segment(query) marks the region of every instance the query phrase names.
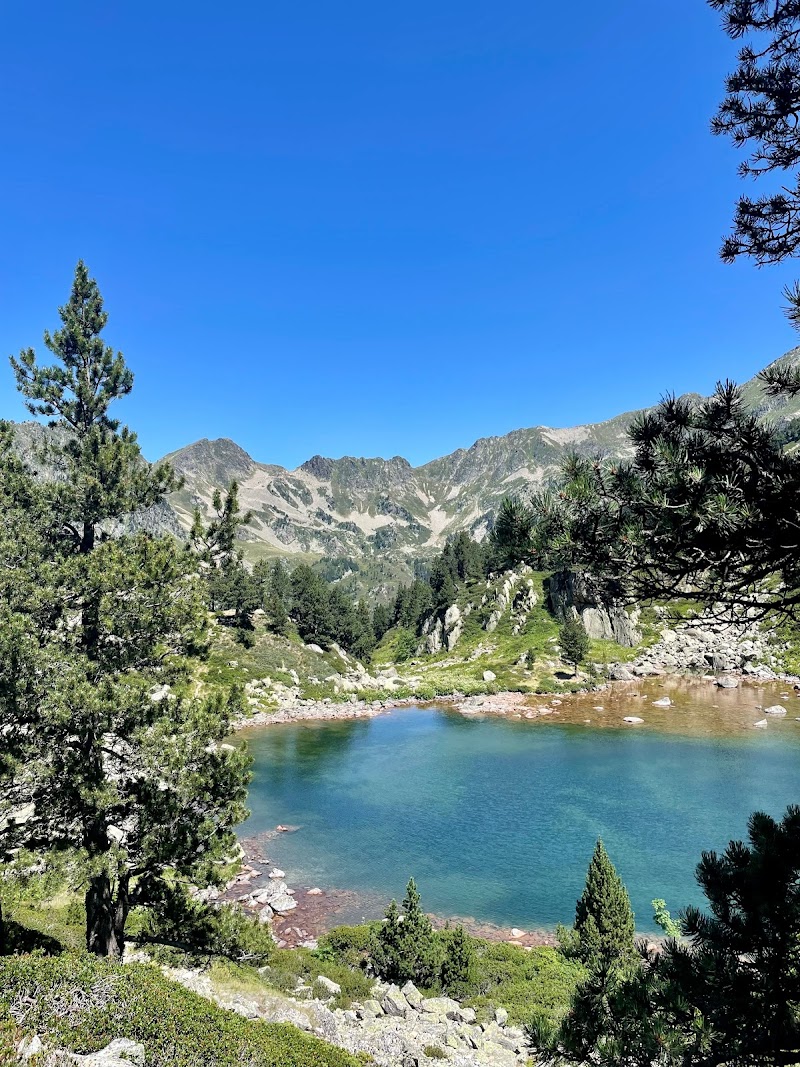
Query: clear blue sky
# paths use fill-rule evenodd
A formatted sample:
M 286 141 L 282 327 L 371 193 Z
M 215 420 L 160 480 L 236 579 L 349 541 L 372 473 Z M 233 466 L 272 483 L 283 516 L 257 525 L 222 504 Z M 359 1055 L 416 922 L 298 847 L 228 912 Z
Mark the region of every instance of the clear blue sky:
M 478 0 L 318 3 L 76 0 L 5 4 L 0 21 L 0 355 L 36 344 L 66 296 L 75 261 L 83 256 L 101 286 L 111 318 L 106 335 L 135 369 L 135 394 L 119 408 L 151 459 L 201 437 L 232 436 L 260 460 L 294 466 L 313 454 L 404 455 L 417 464 L 488 435 L 537 424 L 566 425 L 600 419 L 652 402 L 666 389 L 708 391 L 718 377 L 746 378 L 797 341 L 780 312 L 780 291 L 792 270 L 721 265 L 716 255 L 739 189 L 736 151 L 707 130 L 735 51 L 703 0 L 574 0 L 568 4 Z M 9 371 L 0 366 L 0 415 L 22 417 Z

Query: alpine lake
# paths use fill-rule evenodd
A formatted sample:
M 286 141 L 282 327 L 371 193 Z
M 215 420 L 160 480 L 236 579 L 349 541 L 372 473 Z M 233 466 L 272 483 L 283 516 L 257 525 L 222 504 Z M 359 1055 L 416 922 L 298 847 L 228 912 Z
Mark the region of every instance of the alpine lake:
M 651 900 L 663 897 L 674 916 L 686 904 L 704 904 L 693 873 L 703 850 L 723 850 L 731 838 L 745 839 L 749 814 L 758 809 L 779 817 L 789 804 L 800 803 L 800 694 L 783 683 L 744 683 L 737 689 L 718 689 L 712 681 L 657 678 L 615 685 L 607 691 L 560 698 L 526 697 L 537 718 L 463 714 L 447 705 L 398 708 L 372 718 L 283 724 L 245 732 L 255 762 L 249 802 L 252 813 L 239 836 L 258 841 L 292 886 L 347 893 L 332 925 L 379 917 L 392 897 L 401 900 L 408 877 L 415 877 L 427 912 L 500 928 L 547 930 L 572 921 L 595 841 L 601 836 L 629 891 L 641 934 L 654 932 Z M 788 713 L 757 729 L 765 707 L 781 703 Z M 640 717 L 642 724 L 624 724 L 624 716 Z M 671 707 L 653 705 L 668 695 Z M 280 823 L 291 832 L 274 833 Z

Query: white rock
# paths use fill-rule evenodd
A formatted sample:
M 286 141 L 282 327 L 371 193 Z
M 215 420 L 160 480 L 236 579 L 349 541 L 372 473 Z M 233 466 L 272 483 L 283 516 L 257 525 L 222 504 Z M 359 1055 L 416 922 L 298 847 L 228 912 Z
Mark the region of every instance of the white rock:
M 490 682 L 496 680 L 496 674 L 492 671 L 487 669 L 483 673 L 483 681 Z
M 525 936 L 525 932 L 517 928 L 511 928 L 511 934 L 513 938 L 520 938 Z
M 268 877 L 271 879 L 280 880 L 285 878 L 286 876 L 285 872 L 277 868 L 273 868 Z
M 627 716 L 623 718 L 623 722 L 631 724 L 639 724 L 645 722 L 642 718 L 635 716 Z
M 341 993 L 341 986 L 325 976 L 319 976 L 316 980 L 316 982 L 332 995 L 335 995 Z
M 765 714 L 769 716 L 782 717 L 786 715 L 787 711 L 785 707 L 776 704 L 765 709 Z
M 668 707 L 672 706 L 672 701 L 667 695 L 652 702 L 653 706 L 660 707 Z
M 506 1009 L 502 1007 L 497 1007 L 494 1014 L 495 1021 L 500 1027 L 505 1026 L 508 1020 L 508 1013 Z
M 761 728 L 766 728 L 768 724 L 766 719 L 761 720 L 754 723 L 754 727 Z

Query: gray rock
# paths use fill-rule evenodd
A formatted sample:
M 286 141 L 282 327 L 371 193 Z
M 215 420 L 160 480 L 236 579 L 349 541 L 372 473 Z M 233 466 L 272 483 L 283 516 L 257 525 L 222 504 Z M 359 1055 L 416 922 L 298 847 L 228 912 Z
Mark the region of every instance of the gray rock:
M 507 1024 L 508 1018 L 508 1011 L 503 1007 L 496 1007 L 494 1014 L 494 1018 L 499 1027 L 503 1027 Z
M 412 982 L 408 981 L 402 988 L 401 991 L 409 1005 L 416 1010 L 421 1010 L 423 999 L 422 995 Z
M 316 979 L 316 983 L 323 987 L 328 992 L 332 995 L 336 995 L 341 993 L 341 986 L 325 976 L 320 976 Z
M 716 679 L 716 685 L 721 688 L 731 689 L 738 688 L 739 684 L 738 678 L 730 675 L 724 675 L 726 676 L 721 676 Z
M 433 1014 L 441 1015 L 446 1017 L 449 1012 L 460 1011 L 460 1006 L 457 1001 L 447 997 L 425 998 L 422 1005 L 422 1011 Z
M 787 712 L 786 708 L 780 705 L 774 705 L 764 709 L 765 715 L 777 717 L 781 717 L 786 716 Z
M 383 998 L 381 1005 L 385 1014 L 391 1016 L 405 1018 L 409 1010 L 409 1004 L 402 992 L 395 986 L 391 986 Z

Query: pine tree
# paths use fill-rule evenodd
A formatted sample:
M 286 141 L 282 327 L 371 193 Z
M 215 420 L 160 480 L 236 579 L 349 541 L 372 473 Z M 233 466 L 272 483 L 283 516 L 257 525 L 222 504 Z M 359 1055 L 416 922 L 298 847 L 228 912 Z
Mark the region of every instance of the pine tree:
M 474 950 L 470 938 L 459 924 L 446 940 L 444 959 L 442 964 L 441 977 L 442 988 L 449 994 L 456 996 L 463 995 L 470 983 L 474 974 L 475 962 Z
M 592 967 L 609 966 L 632 959 L 635 949 L 634 935 L 635 931 L 634 917 L 627 891 L 606 851 L 602 841 L 598 839 L 588 870 L 585 888 L 577 903 L 575 926 L 580 939 L 580 956 Z
M 26 552 L 30 579 L 38 591 L 24 602 L 11 596 L 0 629 L 0 720 L 10 735 L 26 737 L 26 760 L 2 760 L 0 852 L 14 846 L 74 850 L 83 859 L 86 881 L 87 949 L 98 954 L 120 955 L 130 908 L 159 899 L 160 887 L 178 877 L 205 884 L 220 880 L 223 860 L 235 849 L 234 826 L 244 817 L 248 760 L 243 750 L 221 745 L 230 727 L 224 702 L 182 700 L 171 696 L 168 684 L 183 675 L 183 654 L 201 639 L 206 618 L 196 578 L 196 558 L 170 538 L 120 532 L 122 518 L 157 502 L 176 483 L 167 465 L 152 469 L 143 461 L 134 435 L 109 415 L 111 404 L 131 391 L 133 378 L 121 354 L 108 347 L 100 336 L 107 318 L 97 286 L 79 262 L 68 303 L 60 311 L 63 328 L 44 340 L 57 359 L 55 366 L 40 367 L 31 348 L 12 361 L 20 388 L 32 413 L 50 418 L 57 429 L 48 457 L 61 475 L 39 491 L 44 519 L 28 538 L 0 536 L 1 576 L 19 590 L 27 581 L 20 551 Z
M 499 569 L 507 569 L 515 567 L 520 563 L 529 561 L 532 549 L 531 540 L 534 518 L 531 508 L 517 497 L 505 497 L 502 501 L 492 531 L 490 540 L 494 565 Z
M 791 806 L 780 822 L 765 814 L 756 812 L 749 821 L 747 842 L 731 841 L 724 853 L 704 852 L 695 874 L 709 904 L 705 911 L 689 907 L 680 919 L 685 942 L 669 939 L 660 951 L 647 953 L 636 968 L 600 965 L 577 990 L 571 1009 L 557 1029 L 538 1023 L 529 1029 L 530 1043 L 546 1063 L 593 1063 L 601 1067 L 641 1067 L 657 1063 L 663 1067 L 719 1067 L 725 1063 L 758 1067 L 787 1067 L 798 1062 L 800 1043 L 800 899 L 800 808 Z
M 558 639 L 561 652 L 561 657 L 564 661 L 573 665 L 576 674 L 578 666 L 585 660 L 589 650 L 589 638 L 581 620 L 574 615 L 570 615 L 559 631 Z
M 408 883 L 402 906 L 402 915 L 393 899 L 386 913 L 386 918 L 374 937 L 371 954 L 374 966 L 380 975 L 390 981 L 404 982 L 409 980 L 422 987 L 430 986 L 439 976 L 441 968 L 441 954 L 439 944 L 430 921 L 422 910 L 419 894 L 413 878 Z
M 295 623 L 300 637 L 306 642 L 326 644 L 331 640 L 334 628 L 329 605 L 329 592 L 324 582 L 307 564 L 300 564 L 293 571 L 291 577 L 291 616 Z

